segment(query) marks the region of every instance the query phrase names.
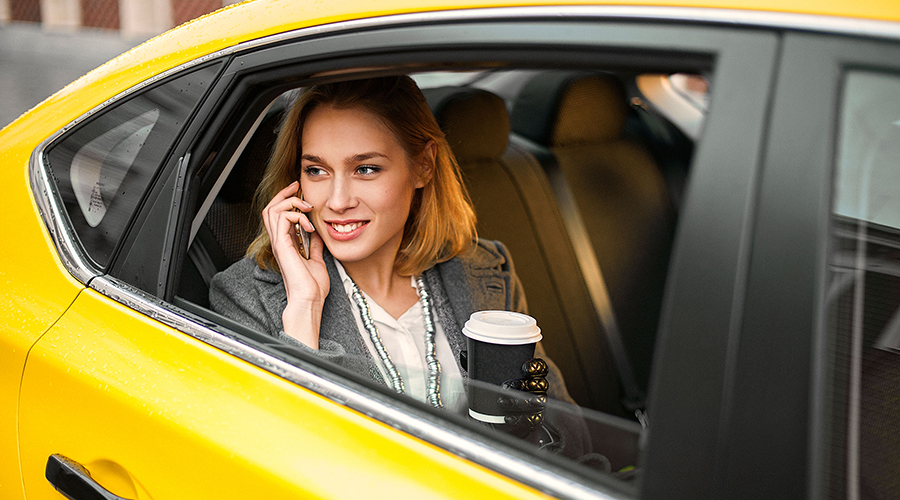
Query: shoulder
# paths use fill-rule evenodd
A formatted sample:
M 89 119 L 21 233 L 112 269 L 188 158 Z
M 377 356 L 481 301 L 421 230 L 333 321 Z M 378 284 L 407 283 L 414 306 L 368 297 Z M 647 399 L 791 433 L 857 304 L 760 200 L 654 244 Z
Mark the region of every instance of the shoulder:
M 245 257 L 213 276 L 210 285 L 210 301 L 213 306 L 220 305 L 226 302 L 245 303 L 259 297 L 260 293 L 264 293 L 269 290 L 276 291 L 283 288 L 283 280 L 280 274 L 274 271 L 261 269 L 254 260 Z
M 266 283 L 279 284 L 283 281 L 280 273 L 274 271 L 261 269 L 254 260 L 244 257 L 236 262 L 226 269 L 216 274 L 212 280 L 212 285 L 225 286 L 233 284 L 242 286 L 246 286 L 247 280 L 257 280 Z
M 456 257 L 464 266 L 474 270 L 486 270 L 490 269 L 503 270 L 507 271 L 511 267 L 512 263 L 508 250 L 504 244 L 498 241 L 479 238 L 476 243 L 472 248 Z
M 286 295 L 281 275 L 276 272 L 259 268 L 254 260 L 245 257 L 213 277 L 210 285 L 209 298 L 212 309 L 249 327 L 259 329 L 270 334 L 281 330 L 281 312 L 286 304 Z

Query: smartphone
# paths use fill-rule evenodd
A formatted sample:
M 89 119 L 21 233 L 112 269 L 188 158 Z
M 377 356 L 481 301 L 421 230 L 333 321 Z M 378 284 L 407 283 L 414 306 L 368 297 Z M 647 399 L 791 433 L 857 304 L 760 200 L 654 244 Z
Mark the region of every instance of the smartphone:
M 302 228 L 298 222 L 295 226 L 296 233 L 298 237 L 300 247 L 299 252 L 302 257 L 308 260 L 310 257 L 310 234 Z
M 310 257 L 310 234 L 302 228 L 301 223 L 295 223 L 295 230 L 298 237 L 299 245 L 300 245 L 299 252 L 302 257 L 308 260 Z M 301 200 L 303 199 L 301 196 Z

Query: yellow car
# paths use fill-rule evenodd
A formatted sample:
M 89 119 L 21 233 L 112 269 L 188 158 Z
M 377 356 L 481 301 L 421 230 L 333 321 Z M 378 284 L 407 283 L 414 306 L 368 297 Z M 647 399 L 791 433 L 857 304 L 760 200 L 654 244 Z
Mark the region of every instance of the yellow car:
M 897 498 L 900 451 L 900 2 L 726 1 L 713 2 L 404 0 L 327 2 L 260 0 L 235 5 L 161 35 L 89 73 L 0 131 L 0 232 L 0 495 L 3 499 L 496 498 Z M 249 207 L 285 107 L 299 90 L 316 82 L 405 73 L 417 81 L 454 149 L 479 217 L 478 235 L 507 242 L 548 351 L 580 408 L 550 402 L 583 422 L 585 442 L 533 445 L 400 395 L 363 377 L 273 341 L 268 335 L 211 311 L 207 294 L 211 277 L 242 257 L 260 222 Z

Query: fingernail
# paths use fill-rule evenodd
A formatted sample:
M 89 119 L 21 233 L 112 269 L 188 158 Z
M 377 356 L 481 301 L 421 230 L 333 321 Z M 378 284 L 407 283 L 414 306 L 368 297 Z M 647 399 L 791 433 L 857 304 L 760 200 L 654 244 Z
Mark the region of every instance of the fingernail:
M 301 201 L 305 207 L 310 209 L 314 208 L 314 206 L 306 201 L 305 200 L 301 200 Z

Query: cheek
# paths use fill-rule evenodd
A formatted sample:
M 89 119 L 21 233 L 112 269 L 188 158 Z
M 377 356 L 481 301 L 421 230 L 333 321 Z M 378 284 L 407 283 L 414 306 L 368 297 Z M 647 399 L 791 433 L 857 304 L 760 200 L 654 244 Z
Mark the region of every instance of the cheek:
M 379 197 L 381 206 L 396 213 L 408 211 L 415 190 L 412 185 L 404 183 L 397 183 L 386 189 L 379 192 Z
M 317 183 L 307 181 L 301 178 L 300 192 L 301 192 L 302 199 L 316 206 L 321 204 L 326 196 L 321 186 Z

